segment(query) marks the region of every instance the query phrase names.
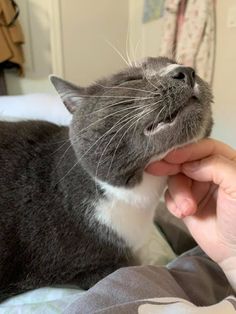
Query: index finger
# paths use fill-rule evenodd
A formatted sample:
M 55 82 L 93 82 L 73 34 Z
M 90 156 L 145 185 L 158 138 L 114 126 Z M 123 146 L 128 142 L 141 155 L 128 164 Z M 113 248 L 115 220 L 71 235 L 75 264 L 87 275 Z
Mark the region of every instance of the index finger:
M 164 159 L 166 162 L 174 164 L 180 164 L 208 157 L 212 155 L 221 155 L 231 160 L 235 160 L 236 162 L 236 151 L 232 148 L 226 144 L 216 140 L 210 139 L 204 139 L 196 143 L 190 144 L 169 153 Z
M 160 161 L 153 162 L 146 167 L 145 170 L 147 172 L 150 174 L 158 176 L 167 176 L 174 175 L 180 172 L 180 165 L 176 164 L 172 164 L 162 160 Z

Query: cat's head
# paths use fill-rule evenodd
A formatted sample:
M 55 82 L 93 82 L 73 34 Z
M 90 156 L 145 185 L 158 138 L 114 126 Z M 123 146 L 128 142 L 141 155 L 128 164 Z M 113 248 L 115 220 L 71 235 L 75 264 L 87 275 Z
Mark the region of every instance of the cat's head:
M 102 79 L 87 87 L 78 87 L 52 75 L 51 80 L 61 97 L 65 105 L 73 115 L 70 131 L 71 140 L 79 161 L 90 174 L 100 180 L 118 186 L 133 186 L 141 180 L 143 171 L 149 160 L 154 156 L 163 156 L 172 149 L 207 136 L 210 134 L 212 126 L 212 115 L 211 111 L 212 95 L 208 84 L 198 77 L 192 68 L 179 65 L 166 58 L 161 57 L 157 58 L 147 58 L 137 66 L 130 67 L 112 76 Z

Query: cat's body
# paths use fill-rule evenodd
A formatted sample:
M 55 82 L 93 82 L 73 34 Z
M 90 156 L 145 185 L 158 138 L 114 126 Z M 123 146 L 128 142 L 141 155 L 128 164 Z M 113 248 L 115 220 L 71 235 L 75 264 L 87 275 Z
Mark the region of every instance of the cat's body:
M 175 67 L 169 59 L 151 59 L 139 68 L 122 73 L 81 91 L 75 87 L 56 78 L 52 78 L 65 104 L 74 113 L 70 129 L 43 122 L 0 123 L 0 299 L 19 292 L 47 285 L 74 284 L 83 288 L 89 287 L 108 274 L 120 267 L 132 264 L 135 254 L 149 239 L 153 231 L 153 222 L 154 212 L 162 190 L 163 179 L 151 176 L 144 172 L 144 168 L 151 158 L 165 154 L 171 149 L 208 135 L 212 125 L 210 105 L 211 95 L 206 85 L 198 78 L 197 99 L 192 85 L 178 77 L 168 76 Z M 130 120 L 124 120 L 127 116 L 134 117 L 135 110 L 142 110 L 146 102 L 149 107 L 162 102 L 162 107 L 154 107 L 156 111 L 145 111 L 145 120 L 136 115 L 136 125 Z M 154 81 L 153 76 L 140 78 L 143 72 L 150 75 L 150 68 L 157 74 Z M 168 109 L 159 121 L 167 101 L 167 95 L 174 101 L 168 100 Z M 195 117 L 191 120 L 191 107 Z M 185 102 L 190 109 L 185 111 Z M 172 66 L 170 71 L 166 71 L 168 66 Z M 76 110 L 78 99 L 80 104 Z M 173 124 L 174 131 L 170 132 Z M 123 91 L 121 95 L 119 89 Z
M 69 148 L 68 155 L 64 160 L 62 155 L 63 151 L 59 149 L 63 140 L 68 140 L 68 129 L 44 122 L 26 122 L 14 123 L 0 122 L 0 165 L 1 169 L 0 188 L 0 202 L 1 206 L 0 227 L 0 246 L 1 250 L 0 271 L 0 299 L 6 290 L 14 292 L 47 285 L 64 284 L 79 284 L 83 288 L 87 288 L 104 276 L 118 267 L 127 264 L 125 257 L 126 251 L 124 243 L 120 240 L 107 228 L 96 223 L 93 219 L 95 199 L 102 195 L 101 190 L 79 165 L 66 174 L 76 162 L 76 158 L 73 148 Z M 94 278 L 88 275 L 90 272 L 99 274 Z M 121 247 L 120 253 L 116 248 Z
M 8 211 L 1 210 L 0 225 L 1 268 L 0 299 L 12 293 L 47 285 L 74 284 L 86 289 L 105 276 L 119 267 L 131 264 L 133 261 L 128 247 L 135 251 L 140 249 L 152 232 L 154 211 L 159 199 L 163 184 L 163 180 L 146 174 L 142 184 L 135 188 L 128 190 L 124 188 L 107 186 L 103 183 L 95 182 L 84 170 L 79 164 L 72 169 L 77 160 L 72 147 L 67 144 L 67 158 L 62 158 L 66 148 L 60 150 L 62 143 L 68 139 L 68 128 L 41 121 L 12 123 L 8 122 L 0 122 L 0 165 L 1 169 L 0 190 L 0 199 L 1 209 L 6 207 Z

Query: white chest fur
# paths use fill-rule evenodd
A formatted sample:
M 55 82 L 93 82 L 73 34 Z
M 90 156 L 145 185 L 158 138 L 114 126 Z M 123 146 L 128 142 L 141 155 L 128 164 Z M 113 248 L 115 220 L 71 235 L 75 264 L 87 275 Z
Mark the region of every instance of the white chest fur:
M 107 199 L 100 201 L 96 208 L 96 216 L 99 222 L 106 225 L 112 229 L 122 238 L 126 241 L 127 245 L 135 251 L 142 247 L 150 235 L 153 225 L 153 220 L 156 208 L 165 185 L 166 178 L 152 176 L 146 173 L 144 173 L 142 182 L 136 187 L 130 189 L 115 187 L 103 182 L 99 181 L 100 185 L 105 192 Z

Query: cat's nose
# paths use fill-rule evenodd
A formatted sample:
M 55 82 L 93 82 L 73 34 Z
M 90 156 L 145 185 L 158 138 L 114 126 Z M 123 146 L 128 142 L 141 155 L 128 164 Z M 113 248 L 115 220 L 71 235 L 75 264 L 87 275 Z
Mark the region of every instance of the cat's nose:
M 190 67 L 180 66 L 171 71 L 170 76 L 174 79 L 182 81 L 193 88 L 195 83 L 195 73 L 194 69 Z

